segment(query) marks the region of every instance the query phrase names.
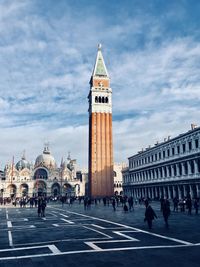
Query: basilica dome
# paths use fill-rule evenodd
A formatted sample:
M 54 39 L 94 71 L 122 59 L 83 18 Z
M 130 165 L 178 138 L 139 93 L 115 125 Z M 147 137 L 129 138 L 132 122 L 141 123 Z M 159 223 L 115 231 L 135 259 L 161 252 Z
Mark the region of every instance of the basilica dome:
M 31 165 L 25 158 L 25 156 L 22 156 L 21 160 L 17 162 L 16 166 L 15 166 L 17 170 L 21 170 L 25 168 L 26 168 L 30 169 Z
M 56 163 L 54 158 L 51 154 L 50 150 L 49 150 L 48 146 L 45 146 L 44 151 L 43 149 L 43 154 L 39 155 L 36 159 L 35 163 L 35 167 L 43 165 L 41 166 L 43 166 L 55 168 L 56 167 Z

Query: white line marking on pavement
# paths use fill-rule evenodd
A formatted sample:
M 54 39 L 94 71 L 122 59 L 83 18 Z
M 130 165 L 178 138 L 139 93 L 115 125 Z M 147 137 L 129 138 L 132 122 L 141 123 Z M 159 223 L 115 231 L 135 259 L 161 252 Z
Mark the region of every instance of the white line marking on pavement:
M 60 213 L 58 213 L 62 216 L 67 218 L 70 217 L 64 214 Z
M 17 247 L 13 248 L 5 249 L 0 249 L 0 252 L 15 251 L 25 250 L 36 249 L 45 248 L 50 246 L 48 245 L 43 245 L 41 246 L 37 246 L 25 247 L 15 248 Z
M 57 254 L 61 254 L 61 251 L 54 245 L 49 245 L 48 247 L 53 253 L 54 254 L 59 255 Z
M 70 224 L 74 224 L 74 222 L 72 222 L 72 221 L 61 218 L 61 220 L 62 220 Z
M 36 226 L 35 225 L 31 225 L 28 227 L 32 228 L 36 228 Z
M 125 228 L 126 228 L 139 231 L 140 232 L 148 234 L 154 236 L 164 239 L 165 239 L 179 243 L 186 245 L 192 245 L 193 243 L 178 239 L 165 236 L 158 234 L 157 234 L 147 231 L 132 227 L 128 226 L 118 223 L 113 222 L 108 220 L 97 218 L 99 217 L 95 217 L 82 214 L 76 212 L 66 211 L 67 212 L 73 214 L 79 215 L 81 216 L 90 218 L 95 219 L 99 221 L 107 222 L 107 223 L 116 225 L 121 226 Z M 61 209 L 58 208 L 53 208 L 59 210 Z
M 106 229 L 106 228 L 95 224 L 91 224 L 91 225 L 100 229 Z
M 27 221 L 28 221 L 28 218 L 25 218 L 22 220 Z
M 50 241 L 52 240 L 49 240 L 41 242 L 25 243 L 15 243 L 15 247 L 18 246 L 18 247 L 21 246 L 30 246 L 30 245 L 34 246 L 38 245 L 38 246 L 43 244 L 44 245 L 53 244 L 61 242 L 66 242 L 81 241 L 92 241 L 92 242 L 96 240 L 100 240 L 100 239 L 104 240 L 107 238 L 105 237 L 101 238 L 89 238 L 71 239 L 73 238 L 69 239 L 57 239 Z
M 8 228 L 12 228 L 12 222 L 11 221 L 7 221 L 7 224 Z
M 42 218 L 42 220 L 48 220 L 46 218 Z
M 10 230 L 9 229 L 8 234 L 9 244 L 12 248 L 13 245 L 13 243 L 12 234 Z
M 53 226 L 58 227 L 60 226 L 57 224 L 52 224 Z
M 118 235 L 126 238 L 132 241 L 140 241 L 138 239 L 131 237 L 125 234 L 122 233 L 126 232 L 124 233 L 131 232 L 133 231 L 120 231 L 122 232 L 118 231 L 114 231 L 112 232 Z
M 82 226 L 85 228 L 91 230 L 100 234 L 107 237 L 112 239 L 112 237 L 106 234 L 95 229 L 91 228 L 87 226 Z
M 191 245 L 178 245 L 160 246 L 153 246 L 135 247 L 116 248 L 108 249 L 98 249 L 88 250 L 72 251 L 62 252 L 59 254 L 50 253 L 42 254 L 27 255 L 21 256 L 3 257 L 0 258 L 0 261 L 11 260 L 21 259 L 30 258 L 46 257 L 50 256 L 67 255 L 73 254 L 88 253 L 97 253 L 106 252 L 121 251 L 132 250 L 151 249 L 162 249 L 169 248 L 167 249 L 174 248 L 192 247 L 196 246 L 193 244 Z M 23 248 L 21 249 L 26 249 L 24 248 Z
M 101 251 L 103 250 L 92 242 L 84 242 L 84 243 L 92 248 L 96 251 Z

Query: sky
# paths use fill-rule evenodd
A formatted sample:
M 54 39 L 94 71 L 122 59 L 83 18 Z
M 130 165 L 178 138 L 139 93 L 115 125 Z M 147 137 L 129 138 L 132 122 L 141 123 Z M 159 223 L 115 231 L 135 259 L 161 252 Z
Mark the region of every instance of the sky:
M 156 141 L 162 142 L 168 136 L 174 137 L 189 130 L 192 122 L 200 126 L 200 77 L 199 73 L 200 65 L 200 1 L 196 0 L 96 0 L 0 0 L 0 164 L 0 170 L 15 157 L 15 163 L 19 160 L 25 150 L 27 160 L 34 163 L 37 156 L 42 153 L 45 142 L 49 142 L 51 152 L 59 165 L 62 158 L 66 159 L 69 151 L 80 167 L 85 168 L 88 164 L 88 104 L 89 82 L 95 62 L 98 42 L 102 44 L 102 51 L 111 81 L 111 86 L 113 93 L 113 124 L 114 162 L 127 162 L 127 158 L 136 153 L 143 148 L 154 145 Z

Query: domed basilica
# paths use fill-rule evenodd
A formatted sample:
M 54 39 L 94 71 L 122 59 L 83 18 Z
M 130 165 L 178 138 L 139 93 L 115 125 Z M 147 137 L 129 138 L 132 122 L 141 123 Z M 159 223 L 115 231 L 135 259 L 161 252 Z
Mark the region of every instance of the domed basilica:
M 60 166 L 58 168 L 54 158 L 49 149 L 49 145 L 45 145 L 44 148 L 43 153 L 36 158 L 34 165 L 26 160 L 25 153 L 20 160 L 16 164 L 12 163 L 5 166 L 4 172 L 1 172 L 1 182 L 0 187 L 1 193 L 1 197 L 11 197 L 13 198 L 18 197 L 29 196 L 29 197 L 41 195 L 50 196 L 81 196 L 85 195 L 85 187 L 87 180 L 87 174 L 77 170 L 76 160 L 72 160 L 69 154 L 66 160 L 61 162 Z

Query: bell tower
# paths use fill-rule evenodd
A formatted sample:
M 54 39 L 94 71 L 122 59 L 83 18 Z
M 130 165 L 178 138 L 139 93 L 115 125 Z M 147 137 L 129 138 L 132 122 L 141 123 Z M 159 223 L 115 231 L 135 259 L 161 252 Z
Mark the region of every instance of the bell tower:
M 89 104 L 89 172 L 89 195 L 92 197 L 96 197 L 113 196 L 114 192 L 113 164 L 113 151 L 112 128 L 112 90 L 110 87 L 110 80 L 103 57 L 101 49 L 101 45 L 99 44 L 95 63 L 94 68 L 90 81 L 90 91 L 88 96 Z

